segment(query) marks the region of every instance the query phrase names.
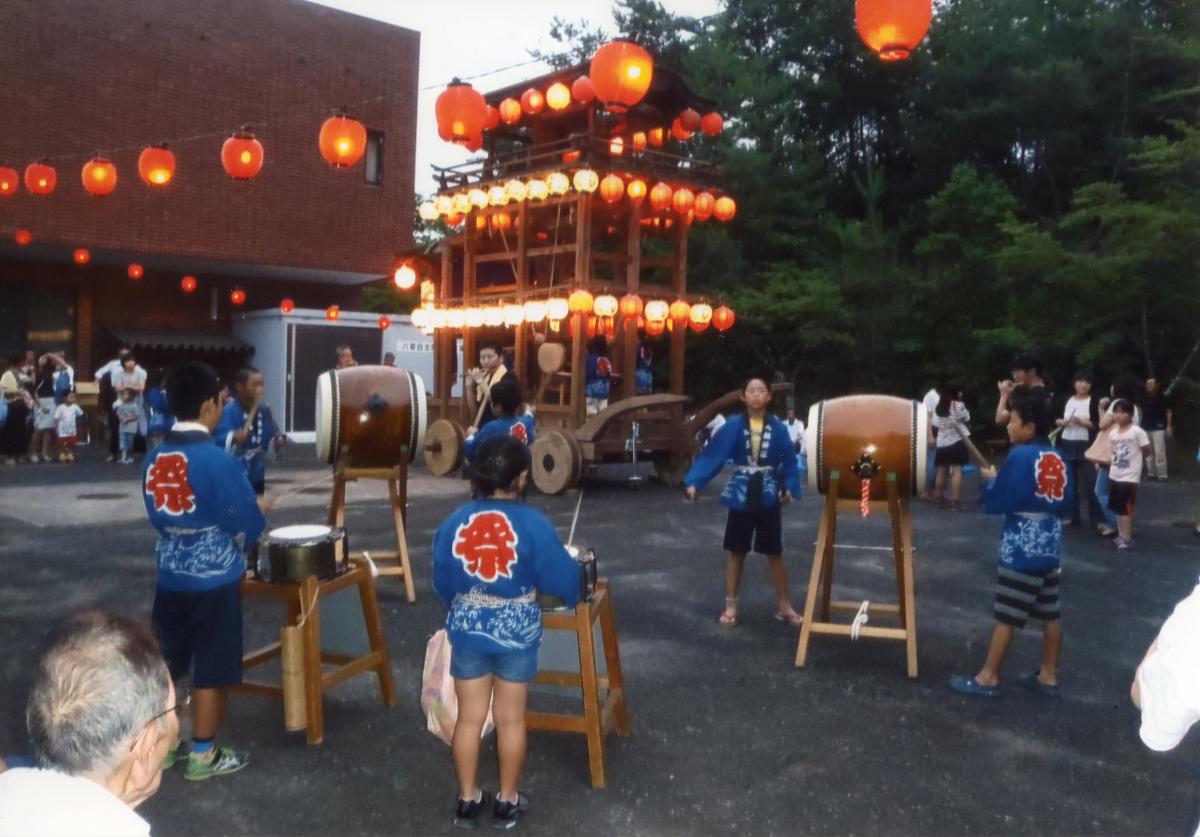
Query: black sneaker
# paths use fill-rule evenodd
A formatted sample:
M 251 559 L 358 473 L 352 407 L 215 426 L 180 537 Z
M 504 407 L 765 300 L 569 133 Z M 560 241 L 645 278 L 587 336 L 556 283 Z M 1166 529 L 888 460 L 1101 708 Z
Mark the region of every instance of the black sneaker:
M 493 827 L 503 830 L 511 829 L 515 827 L 522 816 L 527 812 L 529 805 L 528 796 L 522 792 L 518 792 L 518 797 L 516 802 L 503 801 L 497 798 L 493 809 Z
M 493 796 L 489 791 L 480 789 L 479 800 L 465 800 L 460 797 L 457 801 L 454 826 L 464 828 L 475 828 L 479 823 L 485 810 L 493 801 Z

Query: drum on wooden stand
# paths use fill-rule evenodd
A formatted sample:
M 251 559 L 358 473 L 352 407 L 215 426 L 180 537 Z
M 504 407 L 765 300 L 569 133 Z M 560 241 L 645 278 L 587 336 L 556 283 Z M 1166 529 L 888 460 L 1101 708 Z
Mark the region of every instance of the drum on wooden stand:
M 426 393 L 423 381 L 419 375 L 401 368 L 378 366 L 360 366 L 323 372 L 318 380 L 316 407 L 316 447 L 318 459 L 335 465 L 345 455 L 351 467 L 388 468 L 410 463 L 423 448 L 427 417 Z
M 895 473 L 901 496 L 920 495 L 925 483 L 928 430 L 928 416 L 922 403 L 897 397 L 878 395 L 854 395 L 818 402 L 811 407 L 805 435 L 809 490 L 825 494 L 830 471 L 839 470 L 838 494 L 841 499 L 860 500 L 861 484 L 856 475 L 861 462 L 868 461 L 874 464 L 870 487 L 870 500 L 886 500 L 886 473 Z
M 300 582 L 307 576 L 314 575 L 321 579 L 332 578 L 346 570 L 346 534 L 343 529 L 322 525 L 292 525 L 271 530 L 263 536 L 257 544 L 253 564 L 255 575 L 259 580 L 277 583 Z

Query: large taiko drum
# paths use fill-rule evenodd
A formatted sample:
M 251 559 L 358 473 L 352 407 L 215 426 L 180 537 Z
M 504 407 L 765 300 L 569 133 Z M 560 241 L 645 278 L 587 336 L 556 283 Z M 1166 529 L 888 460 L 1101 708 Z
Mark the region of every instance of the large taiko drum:
M 380 366 L 359 366 L 322 373 L 318 379 L 315 423 L 317 457 L 333 465 L 344 455 L 350 466 L 387 468 L 411 462 L 422 449 L 427 419 L 426 395 L 423 381 L 419 375 L 401 368 Z
M 920 494 L 925 483 L 928 427 L 928 416 L 922 403 L 896 397 L 877 395 L 854 395 L 819 402 L 811 407 L 805 435 L 809 490 L 825 494 L 830 471 L 839 470 L 838 494 L 840 498 L 858 500 L 861 496 L 861 479 L 851 468 L 866 458 L 876 466 L 876 475 L 871 478 L 871 499 L 886 500 L 886 474 L 895 472 L 901 496 Z

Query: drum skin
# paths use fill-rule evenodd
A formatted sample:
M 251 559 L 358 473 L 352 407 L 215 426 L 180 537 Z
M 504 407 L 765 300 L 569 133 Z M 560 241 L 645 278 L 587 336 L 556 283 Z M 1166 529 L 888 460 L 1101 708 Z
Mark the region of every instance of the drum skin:
M 860 500 L 861 480 L 850 468 L 873 445 L 871 456 L 881 469 L 871 481 L 871 500 L 886 500 L 886 473 L 895 472 L 901 497 L 921 493 L 925 482 L 928 427 L 928 416 L 922 404 L 902 398 L 879 395 L 854 395 L 819 402 L 810 409 L 805 435 L 809 490 L 825 494 L 830 471 L 839 470 L 838 496 L 843 499 Z
M 342 456 L 350 467 L 388 468 L 412 462 L 423 448 L 427 417 L 426 395 L 423 381 L 419 375 L 398 367 L 358 366 L 322 373 L 318 380 L 316 407 L 316 447 L 318 459 L 335 465 Z

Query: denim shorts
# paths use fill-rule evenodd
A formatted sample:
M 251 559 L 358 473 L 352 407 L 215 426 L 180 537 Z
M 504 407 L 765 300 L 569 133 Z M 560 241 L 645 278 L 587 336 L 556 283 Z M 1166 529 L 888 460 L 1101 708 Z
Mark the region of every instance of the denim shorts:
M 500 653 L 481 653 L 452 646 L 450 671 L 453 678 L 461 680 L 471 680 L 491 674 L 502 680 L 515 683 L 526 683 L 531 681 L 538 672 L 538 649 L 535 647 L 523 650 Z

